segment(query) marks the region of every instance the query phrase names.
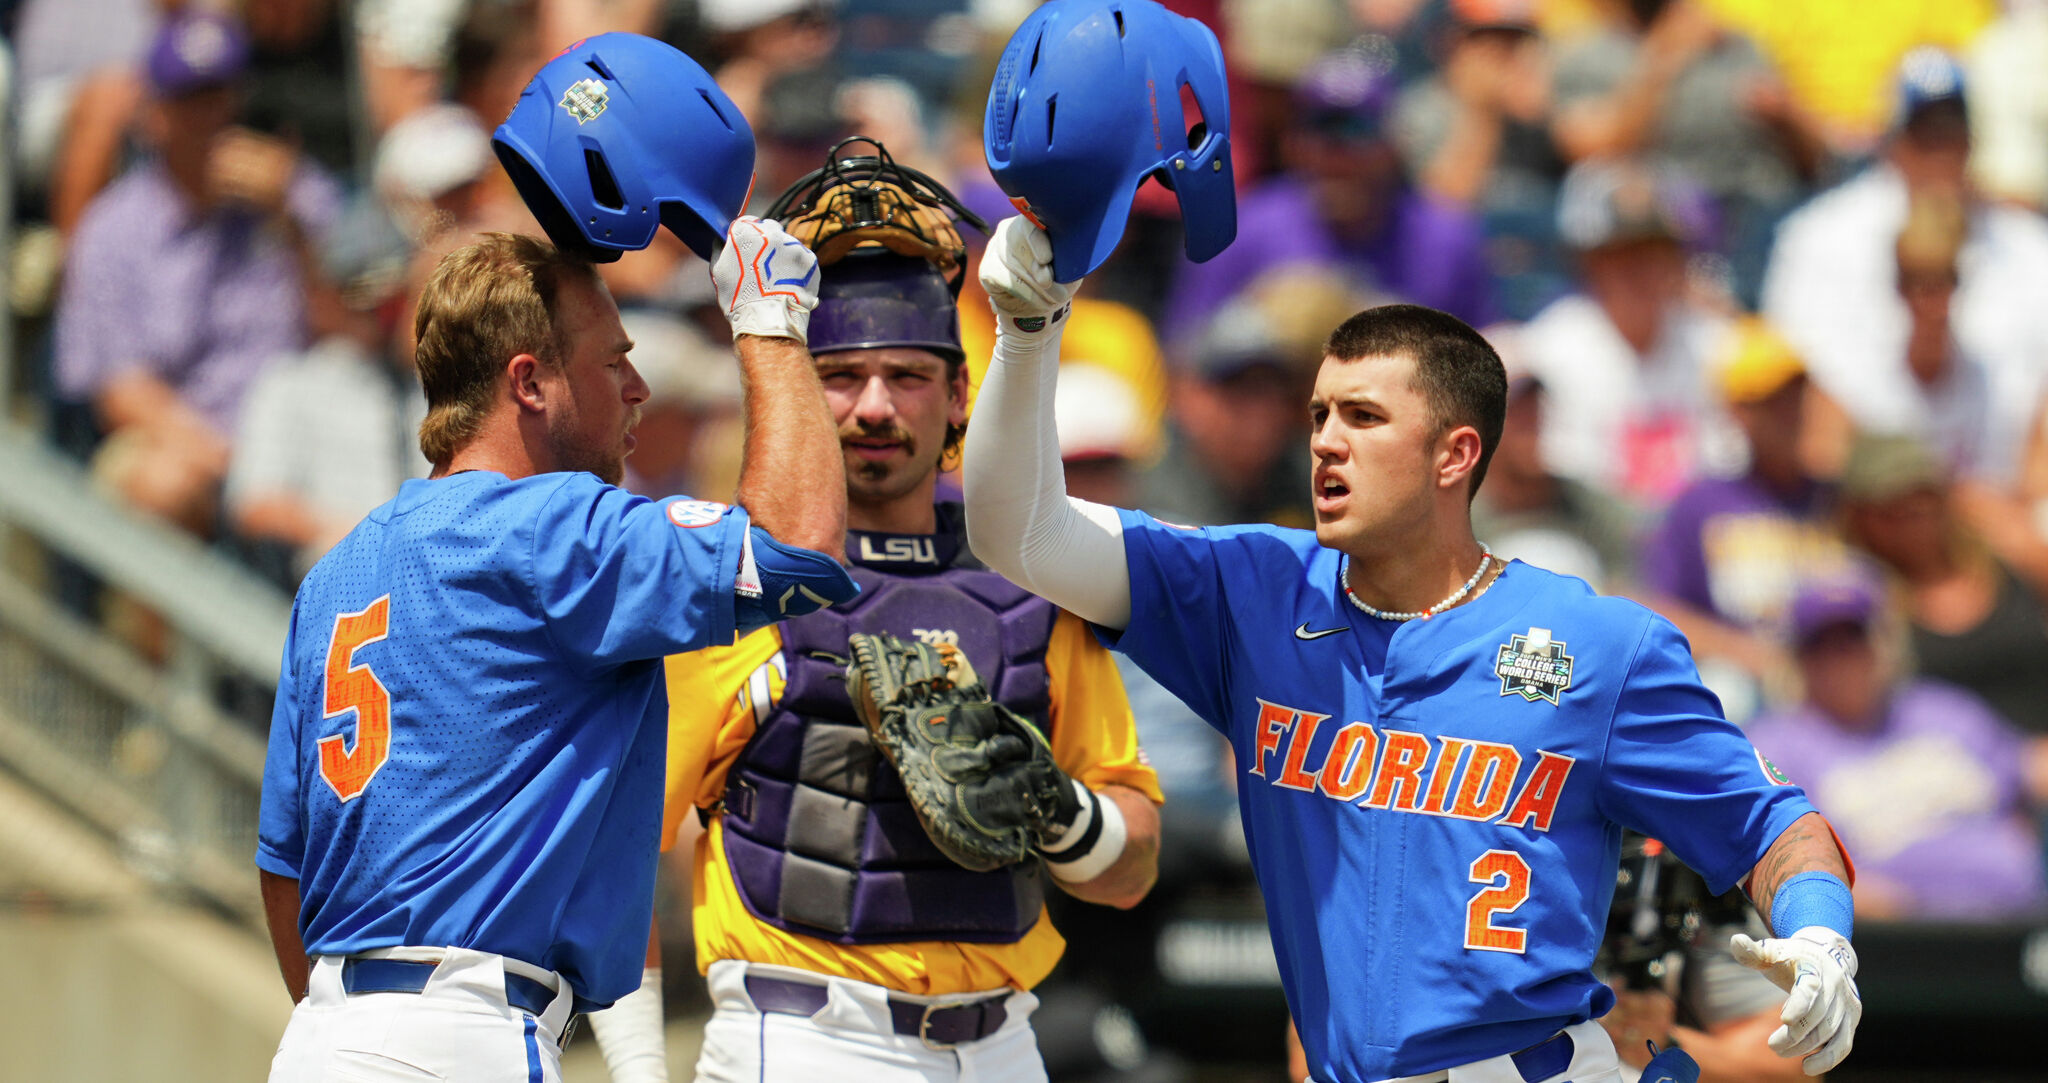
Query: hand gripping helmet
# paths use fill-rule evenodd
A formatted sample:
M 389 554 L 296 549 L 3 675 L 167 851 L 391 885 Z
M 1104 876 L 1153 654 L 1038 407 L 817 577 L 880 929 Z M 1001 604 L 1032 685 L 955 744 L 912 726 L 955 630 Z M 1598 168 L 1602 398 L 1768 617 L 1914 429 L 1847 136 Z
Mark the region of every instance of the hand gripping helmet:
M 985 114 L 983 150 L 996 181 L 1020 209 L 1048 232 L 1054 251 L 1054 279 L 1075 282 L 1104 262 L 1119 241 L 1137 188 L 1150 175 L 1176 194 L 1183 218 L 1186 252 L 1197 263 L 1213 257 L 1235 239 L 1236 213 L 1229 143 L 1229 107 L 1222 54 L 1215 34 L 1199 21 L 1170 13 L 1153 0 L 1053 0 L 1035 10 L 1014 33 L 1000 58 Z M 1183 102 L 1191 98 L 1197 112 L 1189 113 Z
M 678 50 L 656 39 L 629 33 L 607 33 L 581 40 L 547 63 L 529 82 L 507 120 L 494 133 L 492 146 L 530 210 L 556 245 L 602 263 L 649 245 L 663 224 L 708 261 L 743 207 L 752 184 L 755 147 L 749 122 L 700 65 Z
M 775 201 L 766 214 L 816 253 L 821 267 L 818 305 L 811 314 L 808 338 L 812 355 L 867 348 L 910 347 L 928 350 L 955 363 L 963 360 L 957 297 L 964 279 L 966 249 L 955 220 L 987 233 L 987 225 L 938 182 L 922 172 L 896 163 L 879 141 L 855 136 L 832 148 L 823 167 L 798 180 Z M 840 157 L 840 151 L 854 142 L 872 144 L 875 154 Z

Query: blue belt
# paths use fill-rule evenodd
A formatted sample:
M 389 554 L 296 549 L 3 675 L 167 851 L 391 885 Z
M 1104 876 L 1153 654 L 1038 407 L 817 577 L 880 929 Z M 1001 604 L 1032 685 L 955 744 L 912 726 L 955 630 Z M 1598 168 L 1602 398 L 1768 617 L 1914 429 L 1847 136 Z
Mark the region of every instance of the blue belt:
M 942 1049 L 987 1037 L 1001 1027 L 1007 1018 L 1008 992 L 964 1003 L 926 1003 L 889 997 L 892 1026 L 896 1034 L 918 1038 L 932 1048 Z M 744 980 L 748 996 L 760 1012 L 811 1016 L 826 1005 L 829 993 L 825 985 L 749 973 Z
M 1536 1083 L 1564 1071 L 1570 1064 L 1574 1050 L 1574 1045 L 1568 1033 L 1561 1031 L 1551 1038 L 1511 1054 L 1510 1058 L 1526 1083 Z
M 343 962 L 342 985 L 346 994 L 391 993 L 417 994 L 422 992 L 438 964 L 430 962 L 371 958 L 349 958 Z M 556 992 L 540 981 L 506 972 L 504 976 L 506 1001 L 513 1007 L 534 1016 L 541 1016 L 554 1001 Z

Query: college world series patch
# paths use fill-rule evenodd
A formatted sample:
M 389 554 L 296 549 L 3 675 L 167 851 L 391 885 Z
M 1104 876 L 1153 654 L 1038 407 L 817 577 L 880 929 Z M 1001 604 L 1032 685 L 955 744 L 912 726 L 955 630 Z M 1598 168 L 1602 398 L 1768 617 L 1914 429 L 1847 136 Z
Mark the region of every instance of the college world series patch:
M 607 110 L 609 100 L 608 91 L 603 83 L 593 78 L 586 78 L 570 86 L 558 104 L 578 122 L 579 127 L 603 114 Z
M 1501 682 L 1501 696 L 1520 695 L 1529 702 L 1543 699 L 1557 706 L 1560 694 L 1571 685 L 1573 657 L 1565 653 L 1566 642 L 1552 639 L 1549 629 L 1531 627 L 1526 634 L 1512 635 L 1509 642 L 1499 647 L 1495 671 Z

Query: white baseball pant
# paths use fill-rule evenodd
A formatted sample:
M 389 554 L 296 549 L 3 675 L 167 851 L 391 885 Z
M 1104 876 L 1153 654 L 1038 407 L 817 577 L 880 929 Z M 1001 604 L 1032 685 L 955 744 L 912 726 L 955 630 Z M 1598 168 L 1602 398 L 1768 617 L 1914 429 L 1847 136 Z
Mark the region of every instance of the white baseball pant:
M 820 1083 L 827 1080 L 856 1079 L 868 1083 L 1044 1083 L 1047 1078 L 1029 1021 L 1038 999 L 1028 992 L 1010 991 L 1003 1005 L 1006 1015 L 1001 1025 L 986 1037 L 935 1048 L 918 1037 L 897 1033 L 889 1001 L 920 1004 L 941 1005 L 1003 994 L 1003 990 L 949 997 L 915 997 L 871 984 L 789 968 L 722 960 L 712 963 L 707 978 L 716 1011 L 706 1025 L 696 1076 L 698 1083 Z M 747 992 L 748 974 L 824 986 L 823 1005 L 810 1015 L 760 1010 Z
M 1435 1072 L 1386 1080 L 1380 1083 L 1621 1083 L 1620 1064 L 1610 1037 L 1597 1022 L 1587 1021 L 1564 1028 L 1554 1040 L 1570 1041 L 1570 1056 L 1562 1069 L 1531 1078 L 1524 1074 L 1526 1065 L 1535 1062 L 1527 1060 L 1519 1066 L 1515 1058 L 1523 1054 L 1505 1054 Z
M 419 992 L 345 992 L 343 978 L 346 959 L 320 956 L 313 961 L 307 996 L 294 1009 L 272 1064 L 269 1083 L 414 1083 L 443 1080 L 465 1083 L 561 1083 L 560 1038 L 572 1012 L 573 996 L 565 982 L 551 972 L 493 954 L 457 948 L 398 948 L 366 953 L 361 958 L 438 961 Z M 542 984 L 552 996 L 537 1014 L 512 1006 L 507 997 L 507 974 Z

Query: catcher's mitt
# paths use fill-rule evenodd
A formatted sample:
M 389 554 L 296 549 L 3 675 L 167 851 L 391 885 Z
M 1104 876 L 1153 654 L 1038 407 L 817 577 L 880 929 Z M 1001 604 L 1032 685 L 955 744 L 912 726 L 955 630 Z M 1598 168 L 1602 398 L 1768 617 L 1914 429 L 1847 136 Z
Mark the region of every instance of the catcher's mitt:
M 1036 843 L 1058 835 L 1082 810 L 1072 781 L 1055 764 L 1045 736 L 1027 720 L 993 701 L 958 647 L 910 643 L 888 635 L 853 634 L 847 678 L 850 696 L 871 736 L 897 770 L 929 838 L 951 859 L 969 870 L 986 871 L 1026 860 Z

